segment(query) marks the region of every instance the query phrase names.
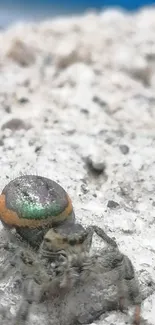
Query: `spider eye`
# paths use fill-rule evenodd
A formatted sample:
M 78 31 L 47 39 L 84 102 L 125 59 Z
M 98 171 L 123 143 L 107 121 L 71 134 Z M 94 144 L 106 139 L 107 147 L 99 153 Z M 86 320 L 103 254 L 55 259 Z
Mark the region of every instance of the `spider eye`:
M 81 244 L 85 241 L 86 237 L 85 235 L 81 235 L 79 238 L 79 244 Z
M 66 243 L 68 242 L 68 238 L 67 237 L 63 237 L 63 242 Z
M 71 246 L 72 246 L 76 245 L 77 242 L 76 238 L 71 237 L 71 239 L 70 237 L 68 241 Z
M 48 238 L 44 238 L 44 242 L 49 243 L 50 243 L 50 239 Z

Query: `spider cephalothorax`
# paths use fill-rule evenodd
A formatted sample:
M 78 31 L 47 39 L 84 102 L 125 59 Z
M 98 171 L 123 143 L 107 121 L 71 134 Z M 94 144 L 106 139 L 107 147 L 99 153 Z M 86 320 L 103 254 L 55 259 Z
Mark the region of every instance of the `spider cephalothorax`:
M 117 246 L 116 241 L 108 236 L 104 231 L 104 230 L 99 227 L 95 226 L 91 226 L 86 229 L 83 228 L 82 225 L 78 224 L 74 224 L 66 227 L 62 226 L 58 227 L 55 229 L 51 229 L 46 233 L 40 246 L 40 254 L 45 257 L 52 258 L 60 254 L 61 255 L 68 256 L 74 254 L 80 254 L 84 252 L 89 252 L 91 247 L 92 241 L 92 239 L 94 232 L 100 237 L 102 238 L 102 240 L 111 245 L 115 247 Z
M 129 258 L 125 255 L 121 253 L 117 246 L 109 245 L 107 247 L 92 255 L 88 252 L 84 252 L 77 254 L 66 255 L 66 257 L 60 255 L 54 264 L 48 259 L 43 259 L 32 251 L 19 249 L 19 245 L 15 248 L 16 254 L 14 264 L 14 272 L 19 274 L 22 285 L 22 299 L 18 310 L 14 320 L 10 320 L 10 325 L 20 325 L 31 324 L 31 315 L 34 311 L 34 305 L 46 300 L 49 316 L 48 314 L 49 325 L 66 325 L 91 323 L 103 313 L 112 310 L 123 309 L 125 301 L 131 301 L 135 306 L 133 325 L 140 325 L 140 315 L 141 297 L 138 282 L 136 278 L 133 266 Z M 43 323 L 38 321 L 37 325 L 41 325 Z M 7 271 L 3 275 L 7 276 Z M 36 310 L 38 314 L 40 308 Z

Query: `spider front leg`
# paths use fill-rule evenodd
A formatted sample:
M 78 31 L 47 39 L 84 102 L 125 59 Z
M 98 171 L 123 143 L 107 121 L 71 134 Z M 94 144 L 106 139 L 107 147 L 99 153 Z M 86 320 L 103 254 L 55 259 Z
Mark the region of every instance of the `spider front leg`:
M 34 254 L 32 254 L 31 250 L 27 249 L 23 247 L 19 247 L 17 244 L 13 244 L 13 245 L 9 243 L 6 247 L 4 244 L 3 249 L 4 247 L 7 251 L 5 260 L 1 269 L 0 276 L 0 280 L 2 280 L 7 277 L 9 276 L 9 272 L 11 275 L 14 268 L 15 272 L 13 272 L 17 275 L 18 273 L 18 276 L 22 282 L 22 272 L 24 272 L 25 268 L 32 265 L 35 259 L 34 256 Z
M 89 226 L 86 230 L 87 236 L 85 242 L 85 247 L 87 252 L 89 252 L 89 251 L 91 247 L 93 235 L 95 233 L 101 238 L 102 238 L 104 242 L 105 242 L 111 246 L 113 247 L 117 247 L 117 243 L 116 243 L 115 239 L 108 236 L 103 229 L 97 226 L 93 225 L 94 226 Z
M 26 251 L 21 253 L 21 259 L 23 263 L 21 269 L 21 276 L 23 281 L 22 294 L 23 298 L 15 318 L 13 325 L 24 325 L 27 323 L 32 305 L 35 303 L 39 303 L 47 299 L 51 289 L 53 296 L 57 289 L 59 282 L 53 281 L 53 270 L 50 262 L 45 265 L 44 264 L 45 261 L 41 259 L 31 251 Z
M 16 243 L 13 243 L 8 240 L 9 241 L 3 242 L 1 242 L 0 245 L 0 249 L 3 249 L 9 252 L 14 252 L 18 246 L 17 245 Z
M 130 259 L 125 255 L 124 254 L 124 259 L 122 267 L 121 274 L 122 281 L 124 280 L 126 283 L 128 289 L 128 293 L 132 303 L 135 305 L 135 309 L 134 316 L 133 325 L 140 325 L 141 303 L 142 299 L 141 297 L 138 280 L 136 278 L 134 268 Z M 124 298 L 123 296 L 121 297 L 122 303 L 124 303 Z
M 142 300 L 139 288 L 138 280 L 135 277 L 129 281 L 128 286 L 130 294 L 131 300 L 132 298 L 132 302 L 135 306 L 134 317 L 133 321 L 133 325 L 140 325 L 141 315 L 141 304 Z
M 31 306 L 35 300 L 35 296 L 34 283 L 32 279 L 30 281 L 30 279 L 24 282 L 22 293 L 23 294 L 23 298 L 16 315 L 14 320 L 13 325 L 23 325 L 27 323 L 28 317 L 30 313 Z
M 48 276 L 47 275 L 44 269 L 40 263 L 34 259 L 29 259 L 29 256 L 24 255 L 24 259 L 26 258 L 26 262 L 30 261 L 30 265 L 25 265 L 25 269 L 21 270 L 21 274 L 23 282 L 22 291 L 22 301 L 17 312 L 13 325 L 24 325 L 27 323 L 32 305 L 34 304 L 32 303 L 37 303 L 41 302 L 44 291 L 42 290 L 44 282 L 47 283 Z
M 3 253 L 2 253 L 5 259 L 3 261 L 3 265 L 0 269 L 0 280 L 4 280 L 4 278 L 8 277 L 10 272 L 11 274 L 13 268 L 18 268 L 18 266 L 20 255 L 20 251 L 21 251 L 17 245 L 18 244 L 14 244 L 7 242 L 4 243 L 1 243 L 0 247 L 1 251 L 3 248 Z

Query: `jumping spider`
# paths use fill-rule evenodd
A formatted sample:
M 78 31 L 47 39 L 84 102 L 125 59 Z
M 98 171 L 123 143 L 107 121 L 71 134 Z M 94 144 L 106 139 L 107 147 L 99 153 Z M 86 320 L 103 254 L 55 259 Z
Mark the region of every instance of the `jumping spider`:
M 52 180 L 40 176 L 26 175 L 15 179 L 5 186 L 0 196 L 0 219 L 6 227 L 15 228 L 18 234 L 31 245 L 30 249 L 21 242 L 14 244 L 10 242 L 0 246 L 7 250 L 8 257 L 4 266 L 1 272 L 1 279 L 8 276 L 15 277 L 18 273 L 18 282 L 22 284 L 23 299 L 20 306 L 12 325 L 23 325 L 27 322 L 30 312 L 30 307 L 34 306 L 33 302 L 40 302 L 44 300 L 50 301 L 50 309 L 51 313 L 48 325 L 68 325 L 90 323 L 104 312 L 118 307 L 123 308 L 124 298 L 128 296 L 136 306 L 134 318 L 134 324 L 139 325 L 140 319 L 140 308 L 141 300 L 137 282 L 135 278 L 133 267 L 128 257 L 124 255 L 120 252 L 114 239 L 110 238 L 102 229 L 96 226 L 92 226 L 84 229 L 82 225 L 76 223 L 75 216 L 71 200 L 65 190 L 58 184 Z M 90 250 L 92 242 L 92 236 L 95 231 L 109 246 L 102 250 L 97 254 L 91 255 Z
M 48 325 L 70 325 L 90 323 L 96 319 L 103 313 L 110 310 L 116 310 L 119 308 L 123 310 L 126 299 L 130 300 L 135 306 L 135 310 L 133 324 L 140 325 L 140 315 L 141 297 L 138 284 L 131 261 L 128 257 L 120 252 L 115 241 L 105 234 L 104 231 L 97 227 L 90 227 L 89 231 L 85 231 L 85 236 L 81 237 L 80 242 L 72 241 L 64 235 L 64 227 L 61 233 L 57 232 L 51 233 L 52 229 L 46 234 L 38 254 L 28 248 L 26 249 L 17 243 L 17 245 L 11 244 L 1 245 L 7 250 L 7 254 L 14 252 L 16 253 L 12 259 L 8 258 L 3 272 L 1 272 L 1 278 L 10 274 L 10 270 L 14 269 L 14 278 L 16 278 L 15 274 L 17 273 L 22 283 L 22 300 L 14 320 L 10 320 L 10 325 L 22 325 L 27 324 L 30 314 L 31 309 L 33 313 L 34 303 L 40 303 L 46 300 L 49 316 Z M 90 250 L 92 235 L 95 230 L 108 245 L 97 253 L 91 255 Z M 39 322 L 38 325 L 43 324 Z

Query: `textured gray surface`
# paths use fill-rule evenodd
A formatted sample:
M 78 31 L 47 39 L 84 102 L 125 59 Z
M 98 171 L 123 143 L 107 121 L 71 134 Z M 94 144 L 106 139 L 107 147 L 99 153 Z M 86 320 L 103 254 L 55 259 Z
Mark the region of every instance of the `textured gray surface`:
M 46 22 L 36 25 L 19 25 L 0 33 L 0 43 L 4 45 L 1 50 L 0 63 L 1 70 L 0 79 L 0 117 L 1 127 L 13 118 L 21 118 L 25 123 L 25 128 L 20 124 L 18 131 L 14 131 L 14 123 L 11 130 L 3 128 L 0 133 L 0 146 L 1 190 L 8 181 L 22 174 L 37 174 L 51 178 L 61 184 L 68 192 L 72 198 L 77 217 L 84 225 L 97 224 L 105 229 L 109 235 L 116 237 L 121 250 L 130 257 L 146 290 L 149 282 L 155 282 L 155 219 L 154 215 L 155 203 L 154 195 L 155 191 L 155 119 L 154 105 L 155 101 L 155 52 L 154 31 L 155 27 L 154 10 L 146 10 L 133 15 L 122 14 L 116 11 L 108 11 L 99 15 L 91 14 L 81 17 L 75 17 Z M 144 318 L 148 320 L 150 324 L 154 324 L 155 302 L 155 294 L 151 294 L 144 302 L 142 312 Z M 113 312 L 108 315 L 98 323 L 109 325 L 113 323 L 123 325 L 128 316 Z M 103 173 L 95 173 L 85 161 L 90 155 L 94 166 L 106 166 Z M 9 305 L 10 300 L 15 302 L 15 298 L 7 290 L 6 301 Z M 101 244 L 95 237 L 94 246 L 98 249 Z M 10 284 L 1 284 L 2 290 Z M 125 144 L 129 150 L 121 149 Z M 21 43 L 24 39 L 26 46 Z M 25 56 L 26 50 L 30 54 Z
M 10 252 L 1 248 L 1 254 L 4 258 L 2 268 L 0 272 L 2 282 L 6 284 L 5 290 L 0 292 L 0 303 L 7 311 L 5 318 L 0 320 L 3 325 L 8 322 L 12 325 L 18 324 L 23 325 L 26 323 L 13 320 L 13 315 L 21 304 L 23 311 L 27 305 L 27 300 L 22 300 L 25 298 L 21 295 L 23 283 L 27 294 L 28 301 L 32 300 L 33 304 L 29 307 L 29 312 L 28 323 L 41 325 L 43 323 L 49 325 L 70 325 L 90 323 L 97 320 L 102 314 L 106 317 L 105 312 L 118 310 L 121 296 L 123 298 L 124 312 L 128 306 L 134 305 L 132 319 L 127 312 L 127 324 L 133 323 L 136 306 L 141 304 L 141 296 L 143 301 L 154 292 L 155 288 L 154 284 L 148 279 L 144 277 L 145 283 L 141 283 L 139 292 L 139 286 L 137 278 L 134 274 L 133 267 L 127 256 L 123 256 L 117 248 L 108 246 L 98 252 L 100 253 L 89 257 L 86 255 L 79 260 L 75 260 L 65 266 L 68 270 L 65 276 L 58 277 L 62 286 L 66 281 L 66 275 L 69 280 L 66 287 L 61 288 L 49 281 L 49 275 L 53 274 L 50 265 L 43 266 L 43 262 L 33 254 L 27 250 L 25 255 L 26 246 L 24 249 L 24 256 L 21 252 L 21 247 L 25 245 L 19 240 L 15 247 L 12 247 Z M 34 304 L 38 300 L 40 289 L 49 294 L 50 300 L 39 304 Z M 7 298 L 9 294 L 11 299 L 8 305 Z M 149 325 L 149 323 L 144 321 L 140 323 Z M 24 262 L 29 260 L 29 264 Z M 36 319 L 33 323 L 33 318 Z M 14 304 L 16 300 L 16 307 Z M 49 273 L 46 272 L 47 268 Z M 56 298 L 54 292 L 57 296 Z

